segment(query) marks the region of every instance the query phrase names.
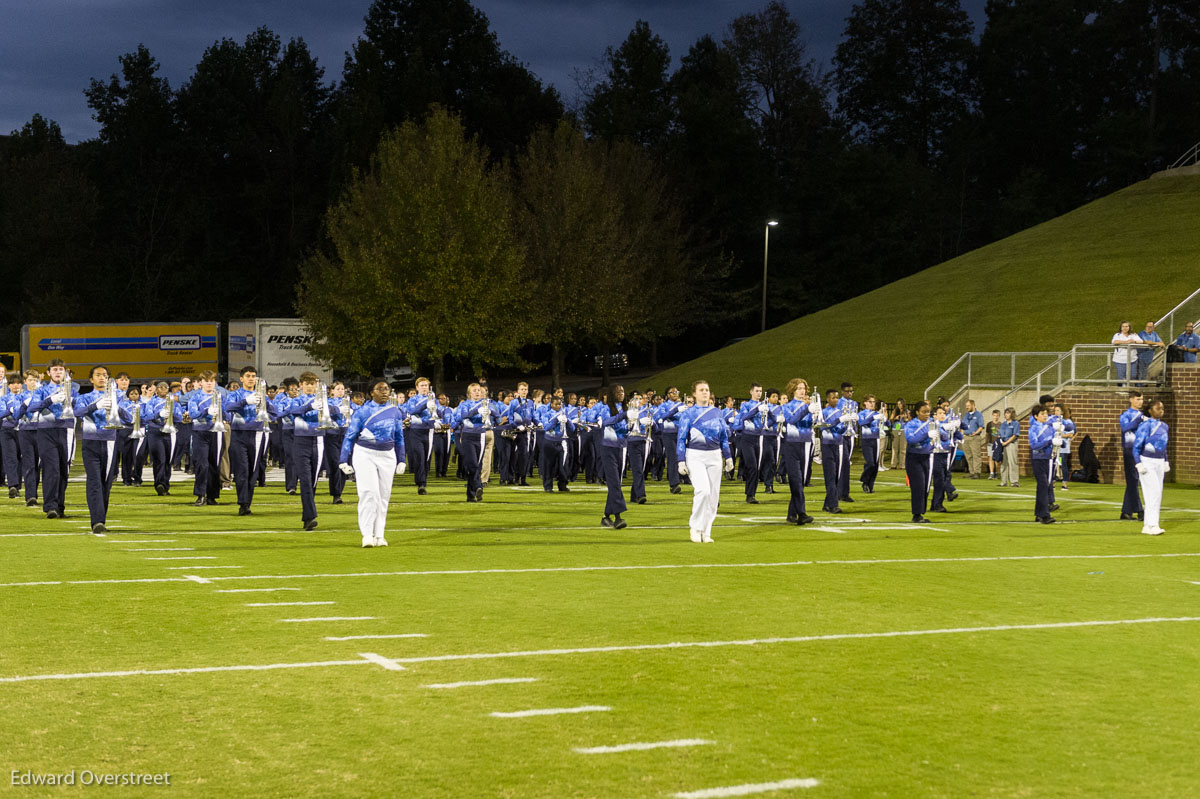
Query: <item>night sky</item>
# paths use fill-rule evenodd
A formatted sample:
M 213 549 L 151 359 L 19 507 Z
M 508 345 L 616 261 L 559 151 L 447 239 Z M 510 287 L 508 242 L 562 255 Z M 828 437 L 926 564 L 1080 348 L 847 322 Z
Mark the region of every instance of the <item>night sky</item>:
M 94 137 L 99 131 L 83 94 L 91 78 L 106 79 L 119 68 L 118 57 L 145 43 L 174 89 L 186 81 L 206 48 L 224 36 L 242 42 L 253 29 L 265 25 L 285 40 L 302 37 L 325 70 L 327 83 L 340 79 L 345 54 L 362 32 L 362 20 L 372 0 L 51 0 L 3 0 L 0 9 L 0 133 L 21 128 L 36 112 L 58 122 L 69 143 Z M 733 17 L 765 7 L 751 0 L 475 0 L 475 5 L 487 15 L 502 47 L 528 65 L 543 81 L 556 86 L 569 106 L 576 97 L 575 71 L 597 67 L 606 46 L 619 46 L 640 17 L 666 41 L 676 61 L 696 39 L 708 32 L 720 40 Z M 801 24 L 811 57 L 827 68 L 853 3 L 848 0 L 785 0 L 792 14 Z M 983 25 L 983 0 L 962 0 L 978 29 Z

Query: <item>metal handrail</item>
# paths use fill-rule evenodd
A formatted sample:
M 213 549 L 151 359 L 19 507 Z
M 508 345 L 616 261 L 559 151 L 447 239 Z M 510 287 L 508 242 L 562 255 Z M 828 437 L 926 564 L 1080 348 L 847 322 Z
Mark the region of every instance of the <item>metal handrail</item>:
M 1185 165 L 1190 161 L 1193 163 L 1200 161 L 1200 142 L 1197 142 L 1186 152 L 1181 156 L 1168 168 L 1175 169 Z
M 957 359 L 927 387 L 924 396 L 931 400 L 938 395 L 934 389 L 965 362 L 966 366 L 966 381 L 961 387 L 950 393 L 956 397 L 964 390 L 972 387 L 981 388 L 1007 388 L 1018 381 L 1016 371 L 1018 358 L 1038 357 L 1043 358 L 1058 358 L 1062 353 L 1050 351 L 967 351 Z M 973 382 L 972 377 L 972 359 L 989 358 L 1003 359 L 1009 361 L 1009 380 L 1003 383 L 991 383 Z
M 1195 300 L 1200 305 L 1200 289 L 1198 289 L 1190 295 L 1171 310 L 1156 322 L 1156 328 L 1161 327 L 1165 322 L 1168 326 L 1168 337 L 1163 339 L 1165 343 L 1173 343 L 1176 337 L 1174 325 L 1176 314 L 1187 305 Z M 1188 317 L 1184 321 L 1190 321 L 1195 325 L 1200 325 L 1200 319 L 1195 319 Z M 1196 308 L 1196 314 L 1200 316 L 1200 307 Z

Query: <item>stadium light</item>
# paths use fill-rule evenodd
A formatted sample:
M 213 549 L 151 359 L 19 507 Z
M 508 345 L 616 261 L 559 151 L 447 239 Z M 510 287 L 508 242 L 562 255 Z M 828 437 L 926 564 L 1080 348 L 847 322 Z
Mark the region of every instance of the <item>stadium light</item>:
M 764 248 L 763 284 L 762 289 L 761 324 L 760 332 L 765 332 L 766 320 L 767 286 L 769 233 L 771 228 L 780 224 L 775 220 L 768 220 L 765 227 Z

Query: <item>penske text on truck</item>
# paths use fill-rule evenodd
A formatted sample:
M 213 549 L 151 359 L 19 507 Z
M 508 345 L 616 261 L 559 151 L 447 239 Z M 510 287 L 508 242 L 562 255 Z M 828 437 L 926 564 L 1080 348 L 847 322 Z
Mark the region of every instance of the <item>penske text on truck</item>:
M 138 322 L 113 324 L 33 324 L 23 326 L 21 332 L 21 356 L 25 367 L 44 371 L 52 358 L 62 359 L 78 381 L 87 381 L 92 365 L 106 365 L 111 375 L 124 371 L 135 381 L 156 380 L 176 380 L 184 376 L 193 376 L 204 370 L 218 371 L 221 323 L 215 322 L 175 323 Z
M 301 372 L 312 371 L 322 382 L 332 382 L 332 369 L 309 355 L 305 348 L 312 340 L 312 333 L 303 320 L 294 318 L 253 319 L 231 320 L 229 324 L 228 358 L 230 379 L 235 379 L 244 366 L 253 366 L 259 376 L 271 385 L 278 385 L 286 377 L 298 377 Z

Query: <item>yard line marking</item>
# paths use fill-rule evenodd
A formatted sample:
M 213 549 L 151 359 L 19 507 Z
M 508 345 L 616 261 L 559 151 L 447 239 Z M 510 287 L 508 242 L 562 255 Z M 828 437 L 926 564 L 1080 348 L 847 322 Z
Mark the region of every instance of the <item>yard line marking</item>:
M 281 663 L 261 665 L 244 665 L 167 669 L 117 671 L 67 674 L 49 674 L 8 677 L 0 678 L 0 683 L 9 683 L 33 681 L 79 679 L 110 677 L 143 676 L 246 671 L 260 671 L 280 669 L 368 665 L 370 660 L 349 660 L 291 663 Z
M 6 533 L 4 534 L 0 534 L 0 537 L 50 537 L 69 536 L 82 538 L 79 534 L 75 533 Z
M 292 587 L 278 587 L 274 588 L 262 588 L 240 589 L 221 589 L 214 591 L 217 593 L 242 593 L 265 592 L 290 591 L 300 591 L 300 588 Z M 204 582 L 212 582 L 208 580 Z
M 374 620 L 378 617 L 368 616 L 354 616 L 352 617 L 312 617 L 300 618 L 280 619 L 279 622 L 294 623 L 330 621 Z
M 189 575 L 184 577 L 185 580 L 191 581 L 202 584 L 211 584 L 211 580 L 206 579 L 195 575 Z
M 687 747 L 714 744 L 714 741 L 703 739 L 680 739 L 668 741 L 645 743 L 633 743 L 610 746 L 602 746 L 582 748 L 573 748 L 575 752 L 582 754 L 596 754 L 617 753 L 629 751 L 641 751 L 665 748 Z
M 377 654 L 376 653 L 358 653 L 359 656 L 388 670 L 395 671 L 406 671 L 405 667 L 401 666 L 393 660 L 389 659 Z
M 302 601 L 300 602 L 285 602 L 263 603 L 245 603 L 245 607 L 270 607 L 293 606 L 306 606 L 329 605 L 337 604 L 333 601 Z
M 239 569 L 244 568 L 243 566 L 229 565 L 224 566 L 212 565 L 202 565 L 200 566 L 188 566 L 166 567 L 169 570 L 203 569 Z
M 1176 622 L 1200 622 L 1200 617 L 1152 617 L 1152 618 L 1025 624 L 860 633 L 850 633 L 719 641 L 674 642 L 657 644 L 623 645 L 484 653 L 477 653 L 397 658 L 398 663 L 415 663 L 584 654 L 695 648 L 711 648 L 841 640 L 867 639 L 974 633 L 1074 628 Z
M 217 556 L 177 556 L 173 557 L 144 557 L 143 559 L 150 561 L 181 561 L 208 560 L 217 559 Z
M 423 687 L 433 689 L 453 689 L 463 687 L 485 686 L 499 684 L 506 684 L 529 683 L 538 681 L 538 678 L 533 678 L 501 678 L 477 681 L 468 681 L 447 683 L 431 684 L 424 685 Z
M 177 541 L 173 539 L 155 539 L 149 540 L 123 538 L 119 539 L 111 539 L 111 542 L 115 543 L 132 544 L 157 543 L 177 543 Z
M 191 547 L 175 547 L 173 548 L 140 548 L 124 550 L 130 552 L 139 552 L 152 551 L 156 552 L 165 551 L 194 551 L 195 548 Z
M 429 637 L 425 634 L 378 634 L 376 635 L 358 635 L 334 637 L 328 636 L 323 639 L 327 641 L 343 641 L 373 639 L 392 639 L 415 638 L 422 638 Z
M 672 794 L 675 799 L 721 799 L 725 797 L 735 797 L 798 788 L 812 788 L 821 784 L 818 780 L 810 778 L 802 779 L 788 779 L 770 783 L 747 784 L 706 789 Z
M 507 712 L 491 712 L 490 716 L 498 718 L 521 718 L 526 717 L 593 712 L 603 712 L 612 711 L 610 706 L 596 706 L 588 705 L 570 708 L 549 708 Z

